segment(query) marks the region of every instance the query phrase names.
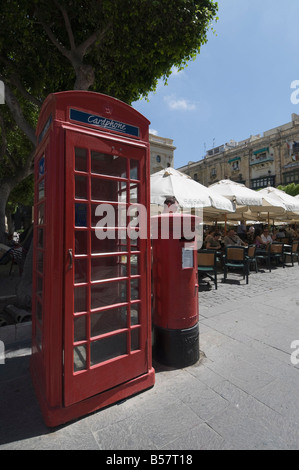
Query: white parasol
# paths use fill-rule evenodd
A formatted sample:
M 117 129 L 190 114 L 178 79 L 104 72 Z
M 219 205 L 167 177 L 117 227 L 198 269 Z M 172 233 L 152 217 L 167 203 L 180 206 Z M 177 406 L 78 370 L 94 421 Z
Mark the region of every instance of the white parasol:
M 282 220 L 285 220 L 293 218 L 299 218 L 299 200 L 295 197 L 292 196 L 277 188 L 271 187 L 266 187 L 258 192 L 264 197 L 269 197 L 278 203 L 282 203 L 285 207 L 285 214 L 277 214 L 278 218 Z
M 228 199 L 236 204 L 236 208 L 244 211 L 248 208 L 253 207 L 258 207 L 262 206 L 262 197 L 256 192 L 248 188 L 243 184 L 239 183 L 229 180 L 222 180 L 209 186 L 209 188 Z
M 170 167 L 151 175 L 150 179 L 151 189 L 151 204 L 163 205 L 166 198 L 170 196 L 174 196 L 182 208 L 202 208 L 210 213 L 216 212 L 229 213 L 234 212 L 234 205 L 232 202 L 218 194 L 211 189 L 206 187 L 195 181 L 187 175 Z

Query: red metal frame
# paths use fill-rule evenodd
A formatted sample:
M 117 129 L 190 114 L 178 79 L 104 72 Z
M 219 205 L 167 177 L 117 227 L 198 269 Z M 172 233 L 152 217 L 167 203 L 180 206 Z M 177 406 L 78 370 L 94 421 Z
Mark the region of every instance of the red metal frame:
M 139 202 L 149 209 L 149 165 L 148 121 L 131 107 L 115 99 L 95 93 L 74 91 L 50 95 L 43 105 L 37 128 L 38 144 L 35 161 L 35 200 L 32 345 L 31 372 L 36 391 L 46 423 L 51 427 L 83 415 L 150 387 L 154 384 L 154 372 L 151 361 L 150 256 L 150 233 L 149 210 L 147 220 L 147 240 L 140 240 L 138 248 L 129 244 L 125 251 L 98 254 L 92 252 L 93 230 L 91 212 L 100 201 L 92 199 L 91 186 L 122 187 L 126 182 L 126 208 L 130 203 L 130 185 L 139 186 Z M 90 167 L 91 151 L 118 157 L 126 163 L 127 174 L 118 177 L 93 173 Z M 124 312 L 128 310 L 125 324 L 91 336 L 91 319 L 101 318 L 104 313 Z M 104 306 L 91 305 L 92 292 L 103 287 L 117 293 L 120 285 L 126 285 L 127 298 L 118 298 L 118 303 Z M 121 354 L 91 361 L 91 350 L 97 350 L 102 343 L 117 342 L 118 338 L 124 338 Z M 105 259 L 118 265 L 112 269 L 118 274 L 114 279 L 92 279 L 90 267 L 98 262 L 105 265 Z M 74 313 L 74 291 L 81 287 L 87 294 L 87 301 L 83 312 Z M 87 227 L 75 227 L 75 204 L 86 207 Z M 85 148 L 87 153 L 87 166 L 85 170 L 75 168 L 75 148 Z M 75 180 L 87 181 L 86 196 L 81 200 L 75 198 Z M 75 234 L 79 237 L 86 234 L 86 253 L 76 253 Z M 86 351 L 82 368 L 74 370 L 74 347 L 78 352 Z M 80 264 L 86 264 L 83 279 L 75 279 L 75 268 Z M 130 177 L 130 164 L 139 161 L 139 177 Z M 82 338 L 74 336 L 74 322 L 84 324 Z M 130 297 L 131 287 L 139 281 L 139 296 L 135 299 Z M 139 320 L 132 325 L 130 311 L 137 310 L 139 305 Z M 137 273 L 131 271 L 131 261 L 139 258 L 139 269 Z M 139 343 L 131 347 L 131 336 L 139 338 Z M 127 262 L 125 274 L 121 275 L 121 263 Z M 70 249 L 74 263 L 70 269 Z

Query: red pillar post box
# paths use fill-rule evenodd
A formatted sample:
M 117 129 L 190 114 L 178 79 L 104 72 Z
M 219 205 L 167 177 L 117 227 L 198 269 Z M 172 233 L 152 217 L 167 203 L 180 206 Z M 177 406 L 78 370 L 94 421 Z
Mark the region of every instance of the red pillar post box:
M 154 372 L 151 361 L 150 271 L 150 221 L 147 219 L 146 236 L 141 238 L 131 226 L 130 209 L 134 203 L 148 209 L 150 202 L 149 190 L 150 160 L 148 134 L 149 121 L 128 105 L 110 97 L 90 92 L 70 91 L 50 95 L 45 101 L 40 114 L 37 129 L 38 142 L 35 159 L 35 202 L 32 319 L 32 345 L 31 372 L 36 393 L 47 425 L 55 426 L 106 406 L 154 385 Z
M 153 236 L 153 266 L 152 271 L 154 300 L 153 305 L 153 356 L 159 362 L 165 365 L 175 367 L 185 367 L 194 363 L 199 359 L 199 337 L 198 282 L 196 239 L 185 240 L 183 226 L 189 226 L 194 233 L 197 218 L 191 215 L 176 213 L 167 213 L 152 217 L 152 230 L 157 236 Z

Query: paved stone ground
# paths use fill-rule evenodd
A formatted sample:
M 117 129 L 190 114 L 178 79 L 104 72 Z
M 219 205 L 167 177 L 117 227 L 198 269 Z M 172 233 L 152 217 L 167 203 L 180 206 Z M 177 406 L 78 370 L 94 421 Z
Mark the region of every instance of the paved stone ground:
M 28 342 L 7 352 L 5 365 L 0 365 L 1 415 L 0 440 L 0 449 L 65 449 L 138 450 L 143 449 L 168 453 L 173 450 L 228 449 L 299 449 L 299 366 L 291 363 L 291 343 L 299 338 L 298 318 L 299 314 L 299 265 L 294 266 L 256 273 L 252 271 L 248 286 L 237 273 L 230 274 L 228 283 L 222 284 L 220 274 L 218 290 L 199 293 L 200 319 L 200 347 L 203 357 L 198 363 L 184 369 L 175 370 L 156 364 L 156 383 L 153 388 L 125 401 L 61 427 L 50 430 L 44 425 L 32 388 L 28 368 L 30 350 Z

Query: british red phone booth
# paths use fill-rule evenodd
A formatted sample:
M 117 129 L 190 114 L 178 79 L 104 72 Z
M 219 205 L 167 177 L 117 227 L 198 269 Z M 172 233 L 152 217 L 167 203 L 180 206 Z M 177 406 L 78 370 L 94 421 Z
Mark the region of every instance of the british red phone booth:
M 140 237 L 138 224 L 131 224 L 134 217 L 129 208 L 140 205 L 148 209 L 150 202 L 149 192 L 150 158 L 148 136 L 148 120 L 130 106 L 113 98 L 93 92 L 69 91 L 49 95 L 42 107 L 37 128 L 37 149 L 35 159 L 34 251 L 32 313 L 32 347 L 31 372 L 36 392 L 47 426 L 55 426 L 109 405 L 152 386 L 154 382 L 151 354 L 150 281 L 150 223 L 147 217 L 146 236 Z

